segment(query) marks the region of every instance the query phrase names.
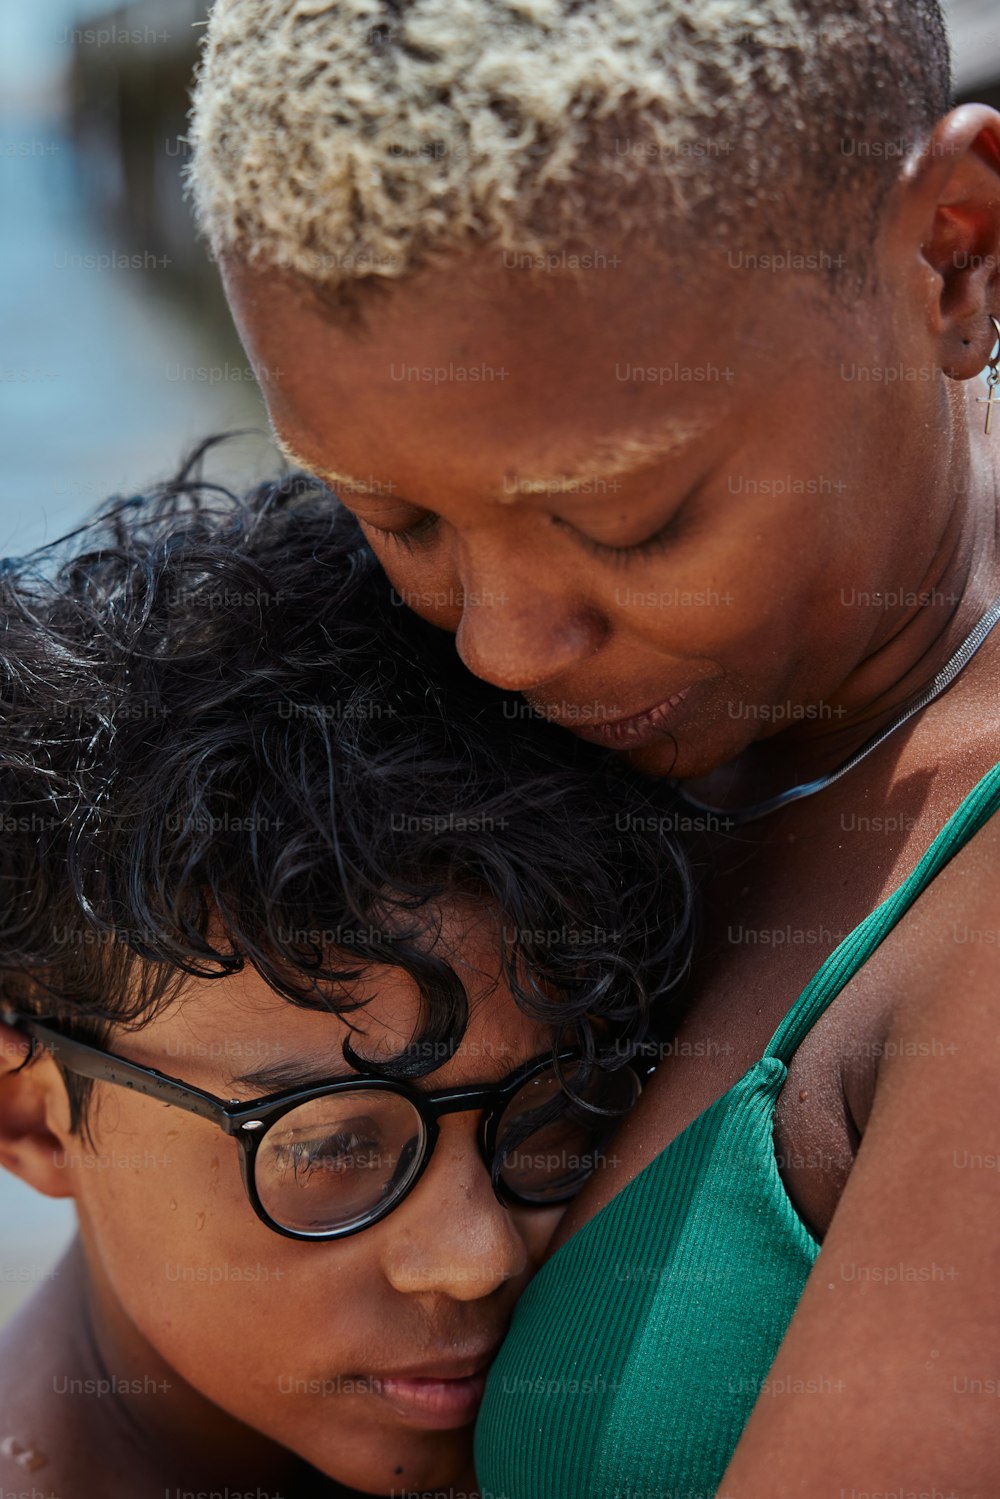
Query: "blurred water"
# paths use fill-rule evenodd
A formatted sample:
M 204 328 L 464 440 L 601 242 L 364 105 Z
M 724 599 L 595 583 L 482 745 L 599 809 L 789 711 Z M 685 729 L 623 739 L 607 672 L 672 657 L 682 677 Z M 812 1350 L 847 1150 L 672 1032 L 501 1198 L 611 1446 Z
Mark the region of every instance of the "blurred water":
M 245 360 L 222 359 L 170 296 L 167 258 L 114 240 L 92 223 L 78 189 L 71 142 L 56 126 L 0 122 L 0 204 L 5 231 L 0 260 L 0 418 L 4 433 L 0 483 L 0 555 L 12 555 L 61 534 L 97 501 L 113 492 L 138 489 L 173 472 L 182 451 L 210 431 L 267 426 L 263 406 Z M 259 441 L 253 468 L 270 469 L 275 461 L 268 442 Z
M 58 1260 L 74 1233 L 75 1215 L 71 1201 L 46 1198 L 0 1169 L 0 1324 L 52 1274 Z
M 172 280 L 172 267 L 109 231 L 87 195 L 86 181 L 63 121 L 63 84 L 68 55 L 64 24 L 88 9 L 80 0 L 0 0 L 0 97 L 4 101 L 0 121 L 0 452 L 0 556 L 18 554 L 70 530 L 97 501 L 116 491 L 132 492 L 173 472 L 183 451 L 209 432 L 267 425 L 262 403 L 244 359 L 219 349 L 194 323 Z M 48 1276 L 74 1229 L 72 1203 L 45 1199 L 0 1170 L 0 1322 Z M 236 484 L 274 472 L 277 459 L 269 440 L 259 439 L 227 454 L 221 477 Z

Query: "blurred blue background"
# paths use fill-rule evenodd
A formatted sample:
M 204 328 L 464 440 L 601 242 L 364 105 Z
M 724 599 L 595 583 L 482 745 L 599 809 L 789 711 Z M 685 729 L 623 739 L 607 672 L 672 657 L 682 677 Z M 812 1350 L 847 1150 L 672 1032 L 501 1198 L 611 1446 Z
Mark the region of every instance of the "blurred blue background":
M 20 553 L 71 528 L 94 503 L 112 493 L 140 489 L 173 471 L 183 451 L 209 432 L 251 427 L 262 434 L 231 446 L 212 472 L 236 484 L 273 473 L 278 466 L 261 401 L 227 316 L 214 268 L 195 237 L 180 186 L 188 92 L 207 0 L 151 0 L 110 8 L 85 0 L 0 0 L 0 421 L 4 440 L 0 476 L 0 556 Z M 72 1207 L 39 1197 L 0 1171 L 0 1322 L 49 1272 L 72 1231 Z M 950 8 L 959 96 L 1000 105 L 1000 0 L 952 0 Z
M 255 427 L 263 435 L 233 443 L 212 471 L 237 484 L 269 475 L 279 466 L 256 385 L 228 318 L 214 268 L 194 234 L 180 185 L 187 100 L 204 0 L 153 0 L 112 10 L 79 0 L 0 0 L 0 480 L 0 555 L 18 554 L 69 530 L 99 499 L 170 475 L 184 451 L 209 432 Z M 0 1170 L 0 1321 L 47 1276 L 73 1229 L 71 1204 L 42 1198 Z
M 0 221 L 4 240 L 0 252 L 0 397 L 4 458 L 0 471 L 0 555 L 15 553 L 59 534 L 102 496 L 168 475 L 185 447 L 212 430 L 268 426 L 250 371 L 230 327 L 212 265 L 194 235 L 180 185 L 188 88 L 198 32 L 207 8 L 200 0 L 153 0 L 108 11 L 75 0 L 0 0 Z M 229 456 L 225 470 L 268 471 L 276 460 L 262 438 Z

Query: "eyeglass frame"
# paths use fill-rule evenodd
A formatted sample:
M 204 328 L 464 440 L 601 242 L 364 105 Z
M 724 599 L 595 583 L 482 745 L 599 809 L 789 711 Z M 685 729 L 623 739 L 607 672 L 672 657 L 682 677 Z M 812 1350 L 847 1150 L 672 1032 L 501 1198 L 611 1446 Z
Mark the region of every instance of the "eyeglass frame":
M 583 1182 L 565 1194 L 542 1202 L 522 1197 L 493 1173 L 497 1128 L 508 1103 L 525 1083 L 560 1064 L 580 1059 L 580 1050 L 570 1048 L 529 1059 L 497 1083 L 423 1092 L 403 1081 L 378 1075 L 340 1078 L 273 1093 L 251 1101 L 225 1100 L 201 1088 L 77 1038 L 68 1037 L 28 1013 L 0 1010 L 0 1020 L 27 1035 L 31 1048 L 22 1068 L 44 1049 L 61 1065 L 75 1075 L 119 1085 L 212 1122 L 238 1142 L 241 1175 L 248 1200 L 257 1217 L 274 1232 L 300 1241 L 325 1242 L 351 1237 L 383 1220 L 407 1198 L 424 1175 L 440 1135 L 438 1120 L 448 1114 L 482 1109 L 484 1115 L 478 1131 L 479 1152 L 499 1202 L 537 1208 L 557 1206 L 578 1194 Z M 389 1092 L 412 1103 L 426 1132 L 421 1161 L 401 1192 L 376 1209 L 362 1222 L 316 1233 L 288 1228 L 272 1217 L 263 1204 L 256 1184 L 255 1165 L 260 1144 L 274 1124 L 289 1111 L 318 1097 L 370 1090 Z M 648 1048 L 640 1047 L 625 1061 L 639 1083 L 636 1099 L 657 1064 L 648 1060 Z M 624 1117 L 625 1111 L 608 1117 Z

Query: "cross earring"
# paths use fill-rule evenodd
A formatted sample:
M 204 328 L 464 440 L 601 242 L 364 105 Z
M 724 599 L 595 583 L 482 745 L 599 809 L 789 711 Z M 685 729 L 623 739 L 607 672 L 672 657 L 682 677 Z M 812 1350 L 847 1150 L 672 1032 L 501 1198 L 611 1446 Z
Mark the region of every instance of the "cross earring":
M 992 412 L 995 406 L 1000 406 L 998 395 L 998 386 L 1000 386 L 1000 323 L 995 316 L 990 315 L 990 320 L 995 330 L 998 350 L 997 354 L 991 354 L 988 363 L 987 383 L 989 388 L 989 394 L 987 398 L 977 398 L 977 403 L 987 405 L 985 428 L 986 435 L 990 435 L 991 429 Z

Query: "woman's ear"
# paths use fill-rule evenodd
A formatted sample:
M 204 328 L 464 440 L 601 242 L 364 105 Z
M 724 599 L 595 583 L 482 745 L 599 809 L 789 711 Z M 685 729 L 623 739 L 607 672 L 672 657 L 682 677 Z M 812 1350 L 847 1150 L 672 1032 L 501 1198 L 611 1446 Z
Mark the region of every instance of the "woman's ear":
M 968 379 L 982 371 L 996 338 L 988 315 L 1000 311 L 1000 113 L 985 105 L 969 104 L 958 107 L 939 121 L 928 142 L 909 159 L 901 175 L 897 200 L 899 208 L 898 224 L 908 243 L 919 242 L 918 264 L 928 276 L 926 303 L 930 324 L 941 348 L 941 369 L 954 379 Z
M 44 1195 L 58 1198 L 74 1196 L 72 1173 L 65 1169 L 67 1143 L 70 1137 L 69 1107 L 64 1081 L 51 1057 L 44 1054 L 29 1062 L 30 1042 L 20 1031 L 0 1021 L 0 1165 Z

